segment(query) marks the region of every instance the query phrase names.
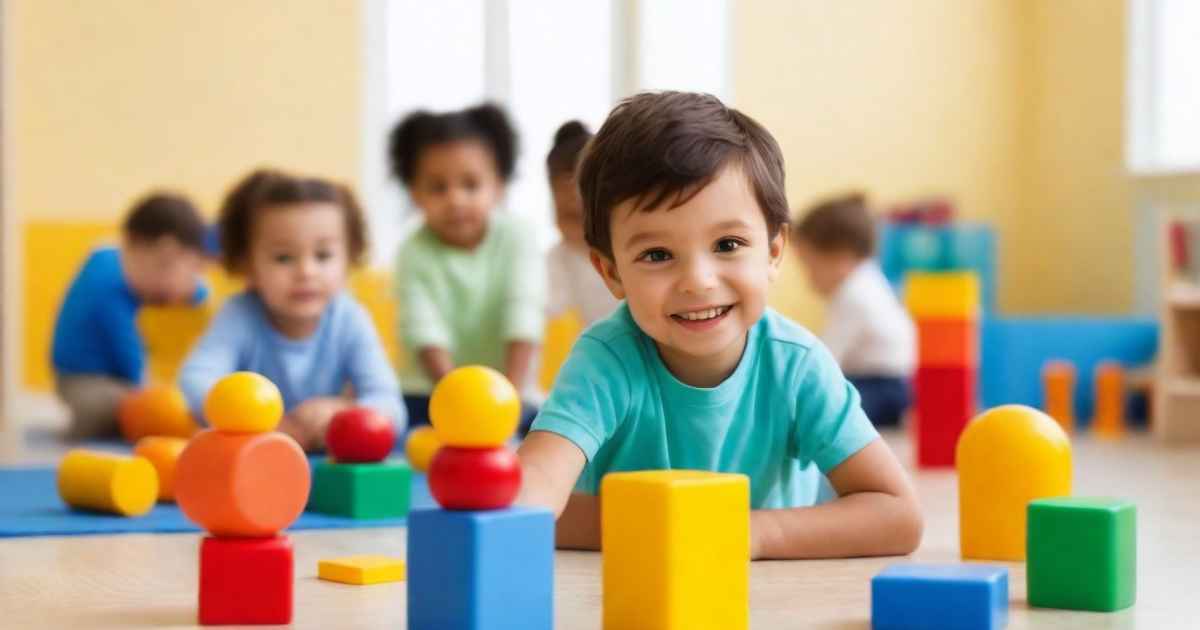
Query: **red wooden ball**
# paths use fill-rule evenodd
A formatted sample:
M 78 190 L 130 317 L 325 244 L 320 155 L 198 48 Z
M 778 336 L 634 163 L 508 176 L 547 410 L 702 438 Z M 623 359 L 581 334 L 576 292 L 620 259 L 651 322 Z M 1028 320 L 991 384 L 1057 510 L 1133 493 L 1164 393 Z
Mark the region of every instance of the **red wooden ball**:
M 326 446 L 335 460 L 339 462 L 376 462 L 384 460 L 392 450 L 396 439 L 395 427 L 391 420 L 366 407 L 354 407 L 337 413 L 330 422 L 325 435 Z
M 429 486 L 434 499 L 444 508 L 450 510 L 477 510 L 498 509 L 510 506 L 519 491 L 521 480 L 521 470 L 518 458 L 513 452 L 503 447 L 480 449 L 442 446 L 434 457 L 428 475 Z

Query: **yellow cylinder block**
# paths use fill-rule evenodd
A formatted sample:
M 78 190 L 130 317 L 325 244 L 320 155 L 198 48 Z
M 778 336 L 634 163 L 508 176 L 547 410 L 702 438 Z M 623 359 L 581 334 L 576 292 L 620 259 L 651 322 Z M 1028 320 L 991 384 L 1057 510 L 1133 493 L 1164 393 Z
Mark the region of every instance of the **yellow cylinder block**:
M 1026 554 L 1026 505 L 1033 499 L 1070 495 L 1072 468 L 1069 438 L 1056 421 L 1040 411 L 1021 405 L 1005 405 L 986 411 L 968 424 L 957 444 L 956 460 L 959 482 L 960 548 L 963 559 L 1022 561 Z
M 154 505 L 158 496 L 158 480 L 156 470 L 147 459 L 79 449 L 75 449 L 67 453 L 60 465 L 58 472 L 58 491 L 64 502 L 73 507 L 114 513 L 126 516 L 139 516 L 149 511 Z

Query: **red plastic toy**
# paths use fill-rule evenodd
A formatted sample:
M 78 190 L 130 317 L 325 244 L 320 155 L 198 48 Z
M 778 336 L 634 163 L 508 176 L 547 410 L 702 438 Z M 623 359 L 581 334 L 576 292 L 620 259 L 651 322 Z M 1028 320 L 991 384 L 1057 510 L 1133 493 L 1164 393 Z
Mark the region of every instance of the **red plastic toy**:
M 519 461 L 514 453 L 503 447 L 484 449 L 459 448 L 444 446 L 435 455 L 428 474 L 428 479 L 431 492 L 436 501 L 444 508 L 450 510 L 476 510 L 499 509 L 509 506 L 515 498 L 520 487 L 521 473 Z
M 333 417 L 326 431 L 326 445 L 335 460 L 339 462 L 355 462 L 362 463 L 383 461 L 393 449 L 396 437 L 394 424 L 391 420 L 366 407 L 354 407 L 340 412 Z
M 293 548 L 289 537 L 280 536 L 268 538 L 203 538 L 200 552 L 199 597 L 199 623 L 204 625 L 255 624 L 287 624 L 291 622 L 293 606 Z
M 915 397 L 915 425 L 917 462 L 920 467 L 951 467 L 955 465 L 955 453 L 958 439 L 965 427 L 976 411 L 977 367 L 918 367 L 914 381 Z

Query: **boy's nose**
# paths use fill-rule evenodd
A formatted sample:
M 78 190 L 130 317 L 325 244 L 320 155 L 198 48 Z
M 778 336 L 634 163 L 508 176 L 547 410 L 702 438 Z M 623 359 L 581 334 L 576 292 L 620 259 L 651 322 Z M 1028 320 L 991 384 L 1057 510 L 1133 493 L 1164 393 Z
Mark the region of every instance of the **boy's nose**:
M 705 293 L 715 288 L 717 283 L 716 273 L 712 265 L 702 258 L 694 258 L 684 264 L 683 273 L 678 286 L 684 293 L 695 294 Z

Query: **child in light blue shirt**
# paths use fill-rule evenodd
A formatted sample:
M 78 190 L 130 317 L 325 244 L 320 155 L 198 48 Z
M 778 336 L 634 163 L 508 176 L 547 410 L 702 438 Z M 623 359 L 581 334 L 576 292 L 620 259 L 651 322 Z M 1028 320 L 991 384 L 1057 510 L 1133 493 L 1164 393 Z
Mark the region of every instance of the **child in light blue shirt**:
M 578 173 L 592 263 L 614 296 L 625 301 L 614 314 L 587 330 L 574 347 L 519 453 L 524 474 L 520 502 L 552 508 L 559 516 L 558 545 L 596 550 L 600 541 L 598 493 L 602 476 L 611 471 L 685 468 L 747 474 L 751 484 L 751 558 L 843 557 L 910 553 L 919 543 L 923 522 L 910 480 L 861 409 L 859 396 L 823 345 L 804 329 L 765 307 L 768 285 L 776 278 L 788 236 L 782 155 L 773 138 L 756 122 L 708 95 L 669 92 L 640 94 L 617 106 L 586 151 Z M 836 498 L 820 503 L 823 476 Z
M 363 257 L 366 245 L 364 220 L 351 192 L 343 186 L 317 178 L 302 178 L 274 171 L 258 171 L 241 182 L 228 196 L 220 215 L 221 251 L 226 269 L 246 276 L 247 291 L 228 300 L 184 364 L 178 381 L 194 413 L 200 418 L 204 398 L 217 380 L 234 371 L 256 371 L 271 380 L 281 390 L 286 415 L 279 429 L 295 438 L 307 451 L 321 447 L 326 427 L 335 413 L 355 405 L 366 406 L 394 420 L 402 431 L 407 418 L 400 404 L 399 387 L 372 322 L 364 308 L 344 291 L 349 268 Z

